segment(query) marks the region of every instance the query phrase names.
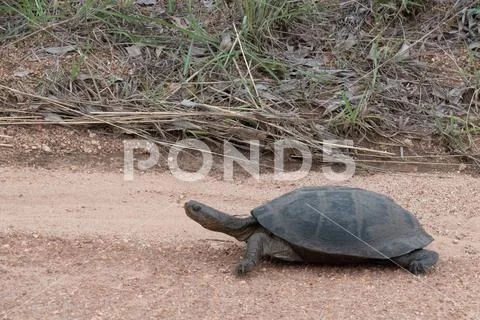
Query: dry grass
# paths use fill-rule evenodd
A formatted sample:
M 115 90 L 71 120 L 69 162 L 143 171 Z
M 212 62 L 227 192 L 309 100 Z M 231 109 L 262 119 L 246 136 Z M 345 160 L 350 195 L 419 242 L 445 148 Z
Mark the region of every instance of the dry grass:
M 419 140 L 427 136 L 442 144 L 448 153 L 477 159 L 475 139 L 480 127 L 480 65 L 478 61 L 480 10 L 475 1 L 448 1 L 441 5 L 425 1 L 268 1 L 215 2 L 211 7 L 199 2 L 168 0 L 165 5 L 142 6 L 130 1 L 10 1 L 0 6 L 1 52 L 6 56 L 0 88 L 0 125 L 65 123 L 80 125 L 101 124 L 166 145 L 183 136 L 200 138 L 213 143 L 226 140 L 243 147 L 246 141 L 256 139 L 268 150 L 276 140 L 290 138 L 305 143 L 314 151 L 322 152 L 325 139 L 353 139 L 359 147 L 363 141 L 370 141 L 369 148 L 346 148 L 373 156 L 393 156 L 370 145 L 380 136 L 405 146 L 402 139 Z

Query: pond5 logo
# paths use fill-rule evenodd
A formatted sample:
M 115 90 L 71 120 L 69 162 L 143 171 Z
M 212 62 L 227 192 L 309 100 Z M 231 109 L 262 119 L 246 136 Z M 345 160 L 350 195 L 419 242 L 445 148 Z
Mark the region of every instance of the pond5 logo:
M 205 142 L 195 139 L 184 139 L 170 146 L 167 161 L 170 172 L 179 180 L 192 182 L 206 178 L 213 166 L 213 153 Z M 306 177 L 311 169 L 313 156 L 311 152 L 305 143 L 291 139 L 277 140 L 273 145 L 274 155 L 273 176 L 275 180 L 286 181 L 294 181 Z M 327 163 L 321 168 L 326 179 L 333 181 L 346 181 L 355 174 L 355 162 L 350 156 L 340 153 L 337 149 L 353 147 L 353 140 L 323 140 L 322 145 L 322 162 Z M 223 180 L 233 180 L 234 162 L 240 166 L 258 181 L 260 177 L 260 142 L 256 140 L 249 140 L 250 152 L 249 158 L 242 154 L 234 145 L 226 140 L 223 145 L 223 154 L 219 154 L 223 157 Z M 124 181 L 133 181 L 134 173 L 135 149 L 145 150 L 149 155 L 148 159 L 137 160 L 137 166 L 139 170 L 145 171 L 156 165 L 160 159 L 160 153 L 156 144 L 150 140 L 124 140 Z M 201 167 L 195 171 L 186 171 L 179 168 L 178 159 L 180 151 L 199 151 L 202 157 Z M 285 172 L 284 167 L 284 155 L 287 150 L 297 150 L 301 155 L 301 165 L 298 170 Z M 343 171 L 334 171 L 332 167 L 333 163 L 343 164 Z

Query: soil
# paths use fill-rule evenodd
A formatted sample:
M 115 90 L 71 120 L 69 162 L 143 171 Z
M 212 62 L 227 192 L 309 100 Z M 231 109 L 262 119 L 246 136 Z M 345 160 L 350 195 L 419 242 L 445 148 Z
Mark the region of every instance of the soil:
M 439 263 L 425 275 L 414 276 L 399 268 L 374 265 L 333 266 L 283 263 L 267 260 L 246 277 L 232 275 L 233 266 L 244 255 L 245 245 L 222 234 L 206 230 L 188 218 L 183 212 L 183 202 L 196 199 L 230 213 L 246 215 L 253 207 L 300 186 L 329 184 L 319 166 L 304 179 L 293 182 L 278 182 L 264 169 L 258 181 L 237 170 L 235 181 L 222 181 L 221 162 L 216 161 L 211 176 L 194 183 L 180 182 L 167 171 L 165 152 L 158 166 L 144 172 L 135 171 L 134 181 L 125 181 L 123 173 L 123 134 L 112 129 L 66 126 L 0 125 L 0 319 L 337 319 L 480 319 L 480 183 L 477 165 L 453 155 L 442 145 L 431 145 L 431 136 L 413 141 L 409 138 L 383 144 L 376 140 L 372 147 L 402 155 L 395 172 L 381 159 L 363 159 L 366 166 L 351 179 L 337 184 L 360 187 L 387 194 L 416 215 L 425 228 L 436 240 L 427 247 L 440 253 Z M 2 60 L 0 68 L 3 84 L 27 93 L 32 91 L 29 85 L 49 75 L 71 70 L 80 52 L 38 59 L 37 49 L 68 39 L 54 30 L 54 39 L 51 32 L 24 38 L 0 49 Z M 435 50 L 422 52 L 419 57 L 446 79 L 452 79 L 452 87 L 459 86 L 457 72 L 473 66 L 464 51 L 452 51 L 448 54 Z M 131 76 L 128 64 L 115 62 L 110 51 L 91 51 L 88 60 L 95 61 L 93 72 L 105 78 L 112 75 Z M 15 103 L 14 115 L 45 113 L 25 95 L 8 92 L 8 103 Z M 180 162 L 189 170 L 198 167 L 196 159 L 184 155 Z M 474 137 L 471 142 L 474 155 L 480 150 L 480 138 Z M 268 169 L 271 165 L 268 161 L 262 164 Z
M 27 135 L 19 134 L 11 148 L 2 147 L 0 182 L 0 317 L 4 319 L 297 319 L 479 319 L 480 303 L 477 296 L 480 288 L 480 181 L 470 175 L 456 172 L 358 174 L 348 181 L 339 184 L 360 187 L 387 194 L 416 215 L 435 240 L 428 248 L 440 253 L 439 264 L 425 275 L 416 277 L 398 268 L 372 265 L 336 266 L 293 264 L 267 261 L 246 277 L 232 275 L 232 268 L 244 253 L 244 245 L 222 234 L 206 230 L 184 215 L 183 204 L 187 199 L 196 199 L 231 213 L 247 215 L 250 209 L 298 186 L 330 184 L 320 172 L 312 172 L 307 178 L 293 182 L 279 182 L 266 173 L 257 180 L 243 176 L 228 183 L 215 175 L 193 183 L 179 181 L 166 171 L 156 170 L 135 173 L 133 181 L 124 181 L 121 161 L 113 155 L 121 151 L 122 143 L 113 137 L 98 137 L 86 132 L 67 135 L 65 131 L 52 136 L 47 131 L 43 140 L 30 141 Z M 68 137 L 67 145 L 74 146 L 78 136 L 79 145 L 66 155 L 56 151 L 54 137 Z M 103 140 L 112 149 L 103 155 L 94 141 Z M 91 152 L 80 152 L 85 143 Z

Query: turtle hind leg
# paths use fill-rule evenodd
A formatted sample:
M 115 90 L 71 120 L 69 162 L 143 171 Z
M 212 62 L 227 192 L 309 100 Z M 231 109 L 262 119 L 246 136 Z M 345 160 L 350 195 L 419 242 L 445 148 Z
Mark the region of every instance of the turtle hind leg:
M 406 269 L 413 274 L 417 275 L 418 274 L 425 273 L 427 269 L 433 266 L 438 262 L 439 256 L 436 252 L 428 250 L 423 249 L 419 249 L 398 257 L 392 258 L 393 261 L 401 266 Z

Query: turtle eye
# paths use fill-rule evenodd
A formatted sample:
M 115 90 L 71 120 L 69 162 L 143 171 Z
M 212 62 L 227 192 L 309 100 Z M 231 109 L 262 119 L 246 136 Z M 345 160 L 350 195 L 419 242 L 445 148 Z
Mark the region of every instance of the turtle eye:
M 196 211 L 200 211 L 201 210 L 201 206 L 197 204 L 194 204 L 192 207 L 193 210 Z

